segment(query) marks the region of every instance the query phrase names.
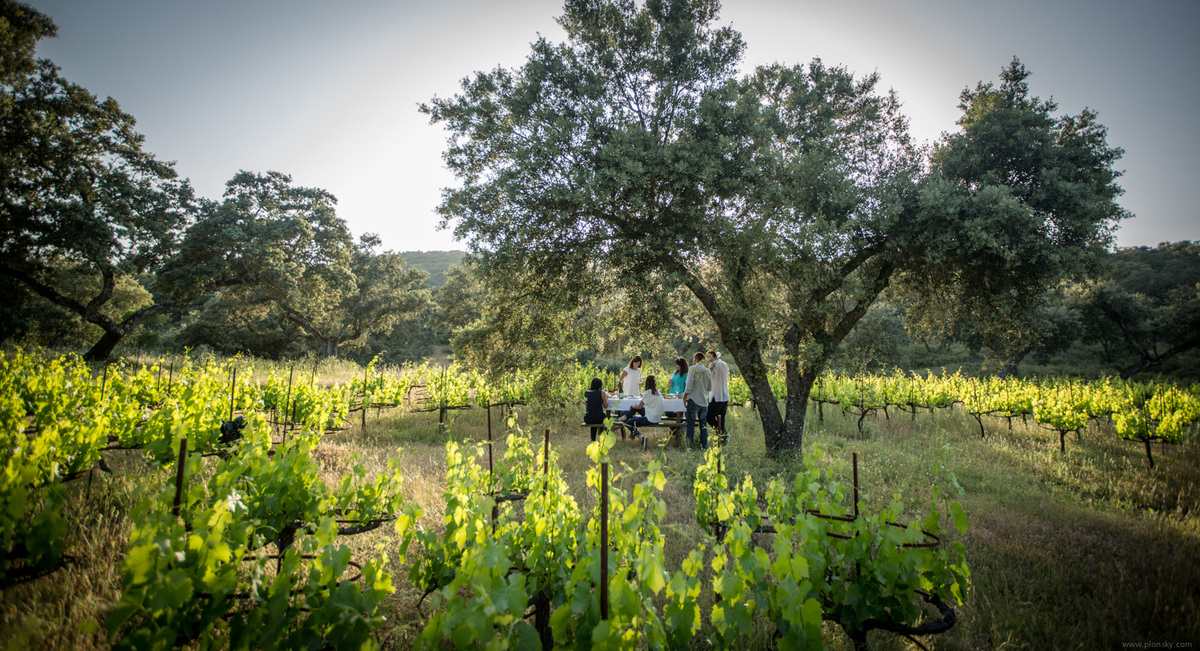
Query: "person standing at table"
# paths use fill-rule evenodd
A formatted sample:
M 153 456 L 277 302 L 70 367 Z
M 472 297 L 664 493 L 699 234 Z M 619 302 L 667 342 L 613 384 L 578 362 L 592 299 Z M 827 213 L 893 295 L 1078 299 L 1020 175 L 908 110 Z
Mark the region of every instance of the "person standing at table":
M 714 427 L 721 439 L 722 446 L 728 441 L 725 422 L 728 403 L 730 398 L 728 385 L 729 379 L 729 366 L 720 359 L 720 353 L 715 350 L 710 350 L 707 355 L 711 373 L 712 387 L 707 416 L 707 423 Z
M 676 370 L 672 374 L 669 381 L 668 393 L 674 396 L 682 396 L 685 390 L 689 367 L 687 362 L 683 357 L 679 357 L 674 360 Z M 678 418 L 677 412 L 671 412 L 673 418 Z
M 603 427 L 608 406 L 607 394 L 604 392 L 601 378 L 593 378 L 589 390 L 585 391 L 585 409 L 584 424 L 592 425 L 591 430 L 591 441 L 595 441 L 598 433 Z
M 688 363 L 684 358 L 679 357 L 674 360 L 676 370 L 670 377 L 670 381 L 668 393 L 678 396 L 684 394 L 688 371 Z
M 646 389 L 643 393 L 641 401 L 630 410 L 632 415 L 633 409 L 642 408 L 643 415 L 631 416 L 626 419 L 626 423 L 631 427 L 631 436 L 636 439 L 641 439 L 643 449 L 646 449 L 646 439 L 637 428 L 638 425 L 657 424 L 661 421 L 664 411 L 663 397 L 657 388 L 655 376 L 649 374 L 646 378 Z
M 642 366 L 642 357 L 639 355 L 635 355 L 621 373 L 619 379 L 621 386 L 621 393 L 625 396 L 636 396 L 641 392 Z
M 693 445 L 695 425 L 698 419 L 701 431 L 699 448 L 704 450 L 707 446 L 707 426 L 708 394 L 712 387 L 711 374 L 701 363 L 706 355 L 702 352 L 697 352 L 693 358 L 693 364 L 689 370 L 683 397 L 686 407 L 686 434 L 689 448 Z
M 619 378 L 620 390 L 620 395 L 627 398 L 636 397 L 641 393 L 642 359 L 640 355 L 635 355 L 623 370 Z M 618 417 L 628 417 L 645 414 L 645 409 L 635 405 L 626 410 L 619 410 L 614 413 Z

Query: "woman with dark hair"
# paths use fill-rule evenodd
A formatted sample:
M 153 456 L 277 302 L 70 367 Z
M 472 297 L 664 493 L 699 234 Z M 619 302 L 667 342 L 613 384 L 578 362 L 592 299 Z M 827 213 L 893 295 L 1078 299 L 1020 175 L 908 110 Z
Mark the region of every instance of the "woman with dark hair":
M 679 357 L 674 360 L 676 371 L 670 376 L 668 393 L 675 395 L 682 395 L 685 389 L 689 366 L 686 359 Z
M 627 396 L 635 396 L 639 394 L 642 377 L 642 357 L 639 355 L 634 355 L 627 367 L 622 370 L 619 380 L 621 384 L 621 394 Z
M 602 381 L 598 378 L 593 378 L 590 385 L 590 389 L 585 392 L 586 409 L 583 423 L 592 425 L 591 430 L 591 440 L 595 441 L 599 431 L 603 429 L 602 425 L 606 418 L 606 411 L 608 407 L 607 395 L 603 390 Z
M 641 408 L 644 415 L 628 417 L 625 422 L 631 429 L 631 436 L 635 439 L 641 439 L 643 449 L 647 448 L 646 439 L 637 429 L 637 425 L 657 424 L 661 421 L 664 411 L 663 395 L 658 391 L 655 376 L 651 375 L 646 377 L 646 389 L 640 402 L 630 410 Z

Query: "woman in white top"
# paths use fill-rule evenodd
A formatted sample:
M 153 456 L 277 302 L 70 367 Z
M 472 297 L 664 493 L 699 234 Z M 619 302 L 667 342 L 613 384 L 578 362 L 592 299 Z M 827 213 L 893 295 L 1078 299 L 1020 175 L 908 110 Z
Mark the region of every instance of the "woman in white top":
M 644 415 L 628 417 L 625 422 L 631 427 L 631 434 L 634 439 L 642 438 L 642 444 L 645 449 L 645 439 L 637 429 L 637 425 L 658 424 L 661 420 L 664 413 L 664 404 L 662 394 L 657 390 L 655 376 L 651 375 L 646 377 L 646 390 L 642 395 L 642 399 L 633 409 L 644 408 Z
M 642 357 L 636 354 L 631 360 L 627 367 L 623 369 L 620 375 L 621 393 L 627 396 L 634 396 L 639 394 L 642 377 Z

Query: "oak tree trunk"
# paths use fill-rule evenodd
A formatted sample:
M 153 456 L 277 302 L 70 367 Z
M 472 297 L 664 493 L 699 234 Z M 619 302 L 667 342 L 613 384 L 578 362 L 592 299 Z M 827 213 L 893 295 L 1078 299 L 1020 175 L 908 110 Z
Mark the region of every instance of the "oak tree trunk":
M 107 359 L 111 354 L 115 347 L 124 337 L 125 333 L 118 331 L 110 330 L 105 332 L 101 339 L 88 350 L 83 357 L 84 361 L 102 361 Z
M 814 369 L 794 370 L 789 366 L 786 377 L 788 389 L 786 401 L 786 415 L 784 431 L 784 445 L 778 450 L 800 450 L 802 446 L 808 404 L 812 390 L 819 372 Z
M 757 342 L 740 342 L 732 338 L 726 338 L 725 343 L 737 364 L 751 394 L 762 424 L 765 443 L 768 452 L 786 449 L 785 425 L 775 396 L 770 386 L 768 369 L 762 359 Z M 794 447 L 800 446 L 798 438 Z
M 784 335 L 784 345 L 787 356 L 785 364 L 785 379 L 787 390 L 786 403 L 786 418 L 781 438 L 776 446 L 767 445 L 768 451 L 777 452 L 788 450 L 801 450 L 809 396 L 820 370 L 820 366 L 803 366 L 800 360 L 800 328 L 793 327 Z
M 325 338 L 321 340 L 322 348 L 322 356 L 327 358 L 336 357 L 338 349 L 338 341 L 334 338 Z

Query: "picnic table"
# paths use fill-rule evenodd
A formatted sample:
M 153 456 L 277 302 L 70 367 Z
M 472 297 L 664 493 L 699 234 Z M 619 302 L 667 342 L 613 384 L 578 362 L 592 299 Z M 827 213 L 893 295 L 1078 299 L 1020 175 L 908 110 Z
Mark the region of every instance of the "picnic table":
M 683 443 L 679 433 L 680 429 L 685 426 L 684 418 L 686 410 L 685 403 L 681 397 L 664 397 L 663 403 L 664 409 L 664 415 L 659 423 L 639 425 L 639 430 L 645 430 L 649 428 L 668 428 L 670 432 L 670 438 L 678 439 L 681 447 Z M 620 412 L 625 412 L 642 400 L 640 396 L 620 397 L 620 398 L 609 396 L 608 403 L 607 415 L 611 417 Z M 626 427 L 623 421 L 618 419 L 613 421 L 613 430 L 620 429 L 622 438 L 626 438 Z M 585 423 L 583 427 L 592 427 Z M 643 437 L 643 448 L 646 441 Z
M 641 396 L 615 398 L 609 397 L 609 404 L 608 413 L 623 412 L 627 411 L 634 405 L 641 401 Z M 685 412 L 686 408 L 682 398 L 670 398 L 664 397 L 663 404 L 665 413 L 676 413 L 681 414 Z

